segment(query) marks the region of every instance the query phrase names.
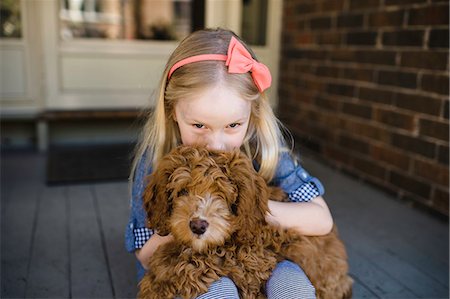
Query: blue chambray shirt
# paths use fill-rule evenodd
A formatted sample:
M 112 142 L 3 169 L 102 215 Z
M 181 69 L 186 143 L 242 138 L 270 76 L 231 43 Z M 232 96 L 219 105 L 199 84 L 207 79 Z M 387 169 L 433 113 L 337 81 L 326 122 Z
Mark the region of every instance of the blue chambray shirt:
M 143 155 L 138 164 L 135 172 L 135 176 L 132 188 L 131 211 L 129 220 L 125 232 L 125 245 L 128 252 L 133 252 L 136 250 L 134 229 L 146 227 L 147 220 L 143 205 L 143 195 L 147 182 L 146 178 L 151 172 L 151 168 L 146 171 L 145 168 L 147 156 Z M 283 152 L 281 156 L 273 179 L 272 184 L 281 188 L 290 195 L 306 184 L 312 183 L 316 188 L 318 192 L 318 196 L 324 195 L 324 188 L 321 182 L 316 178 L 311 176 L 299 163 L 295 163 L 293 159 L 289 153 Z M 139 282 L 145 274 L 145 270 L 137 259 L 137 276 Z M 258 169 L 257 164 L 254 169 Z M 311 200 L 312 198 L 307 199 Z

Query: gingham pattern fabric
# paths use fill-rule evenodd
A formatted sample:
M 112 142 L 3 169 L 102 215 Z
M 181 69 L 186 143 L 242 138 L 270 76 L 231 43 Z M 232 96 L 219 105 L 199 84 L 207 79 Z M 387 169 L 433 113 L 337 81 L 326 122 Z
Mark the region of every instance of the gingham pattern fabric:
M 267 296 L 268 299 L 292 299 L 296 298 L 309 299 L 315 299 L 315 289 L 302 269 L 296 264 L 290 261 L 285 260 L 277 264 L 277 265 L 266 284 Z
M 135 239 L 135 249 L 142 248 L 147 241 L 154 233 L 154 231 L 148 228 L 144 227 L 140 228 L 136 228 L 133 230 Z
M 306 299 L 315 299 L 315 289 L 304 272 L 298 265 L 286 260 L 278 263 L 271 275 L 266 284 L 267 299 L 295 299 L 299 298 Z M 227 277 L 223 277 L 211 284 L 207 292 L 196 298 L 197 299 L 216 299 L 220 298 L 233 299 L 239 299 L 237 288 L 233 281 Z
M 289 199 L 294 202 L 302 202 L 309 201 L 316 197 L 320 195 L 320 193 L 317 187 L 312 183 L 306 183 L 302 185 L 297 189 L 289 194 Z

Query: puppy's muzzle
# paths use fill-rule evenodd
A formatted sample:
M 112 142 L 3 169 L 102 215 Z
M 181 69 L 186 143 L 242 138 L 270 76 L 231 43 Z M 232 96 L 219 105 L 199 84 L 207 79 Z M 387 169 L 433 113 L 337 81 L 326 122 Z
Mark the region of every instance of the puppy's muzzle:
M 207 228 L 208 228 L 209 224 L 206 220 L 200 219 L 192 219 L 189 224 L 191 230 L 194 234 L 201 235 L 206 232 Z

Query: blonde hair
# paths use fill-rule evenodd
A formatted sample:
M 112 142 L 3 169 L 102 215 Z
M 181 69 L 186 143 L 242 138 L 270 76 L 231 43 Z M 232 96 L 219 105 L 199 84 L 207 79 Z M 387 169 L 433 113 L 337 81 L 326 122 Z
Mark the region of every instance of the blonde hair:
M 167 81 L 168 73 L 171 67 L 180 60 L 196 55 L 205 54 L 227 54 L 228 45 L 232 35 L 240 41 L 256 60 L 254 53 L 242 40 L 231 31 L 223 29 L 206 29 L 192 33 L 182 41 L 169 58 L 161 78 L 157 92 L 155 108 L 149 114 L 136 147 L 129 181 L 134 181 L 134 173 L 140 159 L 145 153 L 147 158 L 147 167 L 156 167 L 158 161 L 166 154 L 181 143 L 180 135 L 177 124 L 174 119 L 174 108 L 177 101 L 184 98 L 189 98 L 208 87 L 211 87 L 219 83 L 235 90 L 243 99 L 252 101 L 251 109 L 250 122 L 243 144 L 241 148 L 248 157 L 256 160 L 260 167 L 259 174 L 268 182 L 273 178 L 278 162 L 280 152 L 285 144 L 281 129 L 281 124 L 275 116 L 264 92 L 260 93 L 249 73 L 239 74 L 229 74 L 223 61 L 203 61 L 184 65 L 175 71 Z

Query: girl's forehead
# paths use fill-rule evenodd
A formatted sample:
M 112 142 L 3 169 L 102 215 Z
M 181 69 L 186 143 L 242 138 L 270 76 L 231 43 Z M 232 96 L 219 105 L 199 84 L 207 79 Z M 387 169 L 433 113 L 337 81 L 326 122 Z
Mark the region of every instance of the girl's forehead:
M 251 110 L 251 102 L 242 98 L 236 93 L 229 89 L 220 87 L 214 87 L 205 90 L 189 98 L 179 100 L 174 108 L 178 111 L 176 112 L 182 113 L 185 117 L 194 118 L 201 118 L 206 120 L 221 119 L 235 119 L 233 121 L 243 118 L 248 118 Z

